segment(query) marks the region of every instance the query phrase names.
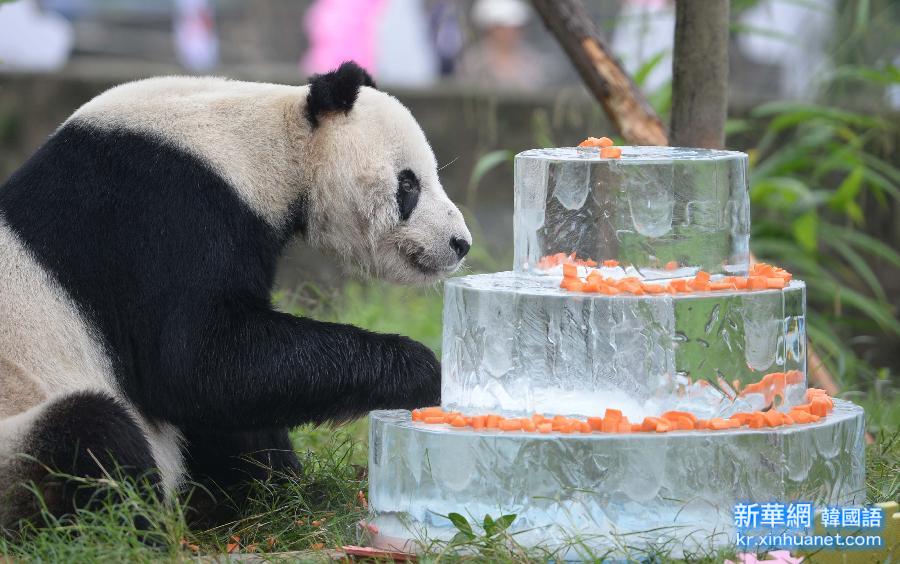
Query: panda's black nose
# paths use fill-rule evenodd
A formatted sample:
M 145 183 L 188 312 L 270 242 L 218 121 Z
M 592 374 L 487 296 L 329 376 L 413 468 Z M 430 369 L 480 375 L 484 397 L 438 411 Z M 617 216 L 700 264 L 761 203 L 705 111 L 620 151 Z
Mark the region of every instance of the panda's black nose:
M 454 251 L 460 260 L 467 254 L 470 249 L 470 243 L 466 240 L 455 237 L 452 237 L 450 241 L 450 246 Z

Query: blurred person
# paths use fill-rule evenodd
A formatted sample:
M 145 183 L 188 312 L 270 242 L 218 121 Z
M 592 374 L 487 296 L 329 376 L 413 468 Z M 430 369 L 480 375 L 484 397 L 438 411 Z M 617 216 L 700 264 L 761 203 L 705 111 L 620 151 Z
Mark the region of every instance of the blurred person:
M 439 0 L 432 10 L 430 19 L 432 36 L 438 61 L 440 76 L 448 76 L 454 74 L 458 60 L 463 48 L 463 37 L 457 3 L 453 0 Z
M 475 84 L 520 90 L 525 89 L 538 89 L 549 84 L 548 61 L 542 54 L 528 45 L 523 32 L 531 17 L 530 7 L 523 0 L 477 0 L 473 7 L 472 18 L 481 33 L 480 39 L 465 51 L 459 67 L 459 75 L 463 81 Z
M 434 82 L 439 72 L 437 56 L 430 38 L 428 22 L 422 0 L 387 0 L 387 4 L 382 11 L 378 21 L 375 52 L 375 78 L 380 84 L 402 86 L 425 86 Z
M 782 0 L 762 0 L 741 13 L 740 22 L 749 30 L 737 35 L 737 43 L 744 55 L 754 62 L 778 66 L 780 79 L 774 97 L 786 97 L 796 99 L 811 99 L 816 93 L 816 79 L 829 69 L 830 62 L 827 50 L 833 27 L 835 4 L 834 0 L 813 0 L 801 3 Z
M 19 0 L 15 2 L 0 4 L 0 70 L 56 71 L 67 63 L 73 45 L 73 31 L 70 23 L 59 15 L 51 12 L 42 12 L 34 0 Z
M 215 67 L 218 62 L 218 40 L 215 29 L 213 8 L 208 0 L 175 0 L 174 37 L 177 55 L 180 62 L 186 69 L 199 72 L 207 71 Z
M 344 62 L 352 60 L 372 74 L 376 74 L 376 54 L 380 17 L 387 3 L 387 0 L 316 0 L 304 16 L 304 26 L 311 45 L 301 61 L 301 71 L 305 74 L 323 73 L 335 68 Z

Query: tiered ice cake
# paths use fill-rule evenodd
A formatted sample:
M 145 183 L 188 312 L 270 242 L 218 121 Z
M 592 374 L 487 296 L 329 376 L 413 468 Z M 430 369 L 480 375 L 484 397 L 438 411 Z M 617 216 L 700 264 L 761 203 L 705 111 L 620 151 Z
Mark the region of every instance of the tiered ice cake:
M 446 516 L 454 511 L 480 522 L 484 516 L 517 515 L 511 529 L 520 543 L 551 546 L 575 540 L 601 551 L 625 545 L 710 546 L 732 542 L 733 504 L 742 501 L 809 501 L 819 504 L 854 504 L 864 500 L 863 410 L 806 387 L 805 285 L 780 269 L 749 265 L 749 208 L 745 154 L 735 152 L 657 147 L 623 147 L 621 159 L 600 159 L 596 150 L 573 148 L 525 151 L 517 156 L 515 182 L 515 271 L 456 278 L 445 283 L 442 407 L 415 412 L 383 411 L 371 414 L 370 457 L 370 505 L 378 544 L 410 549 L 409 539 L 453 537 L 455 530 Z

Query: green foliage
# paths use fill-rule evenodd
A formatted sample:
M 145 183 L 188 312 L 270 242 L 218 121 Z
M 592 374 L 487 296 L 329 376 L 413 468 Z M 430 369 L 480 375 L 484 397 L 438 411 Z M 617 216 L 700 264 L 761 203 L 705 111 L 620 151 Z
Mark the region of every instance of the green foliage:
M 900 253 L 866 232 L 869 223 L 892 213 L 900 201 L 900 171 L 890 160 L 891 144 L 900 131 L 895 120 L 872 114 L 810 103 L 782 102 L 763 105 L 751 115 L 751 123 L 762 124 L 764 133 L 751 151 L 751 207 L 753 211 L 752 248 L 762 260 L 783 264 L 808 285 L 810 335 L 830 368 L 850 387 L 873 380 L 875 369 L 862 361 L 850 343 L 866 334 L 900 344 L 900 322 L 882 284 L 883 273 L 900 265 Z

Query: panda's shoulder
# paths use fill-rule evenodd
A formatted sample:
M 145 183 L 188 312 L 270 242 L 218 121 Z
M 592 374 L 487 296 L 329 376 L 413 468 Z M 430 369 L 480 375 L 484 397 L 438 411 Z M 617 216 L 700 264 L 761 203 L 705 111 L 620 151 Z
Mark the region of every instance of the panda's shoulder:
M 266 83 L 249 82 L 220 77 L 196 76 L 161 76 L 132 81 L 114 87 L 100 94 L 83 105 L 71 116 L 69 120 L 106 118 L 114 116 L 133 116 L 139 118 L 146 113 L 160 112 L 176 103 L 182 107 L 190 109 L 192 105 L 197 105 L 199 109 L 206 107 L 212 102 L 226 103 L 230 99 L 238 99 L 250 96 L 262 98 L 271 94 L 281 93 L 285 86 Z

